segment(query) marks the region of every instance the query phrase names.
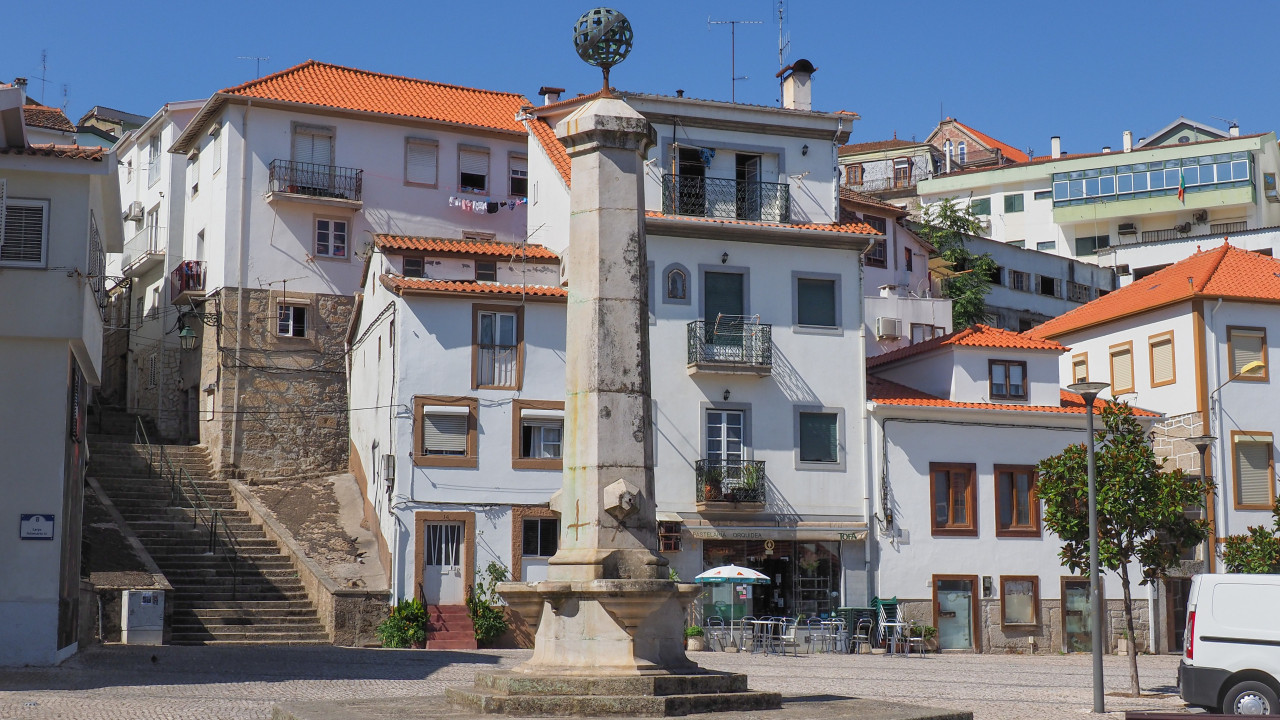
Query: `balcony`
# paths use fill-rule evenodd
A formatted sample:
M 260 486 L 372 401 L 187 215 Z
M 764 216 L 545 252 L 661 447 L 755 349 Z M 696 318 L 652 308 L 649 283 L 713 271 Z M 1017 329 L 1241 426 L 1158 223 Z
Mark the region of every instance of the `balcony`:
M 688 349 L 687 368 L 690 375 L 698 372 L 725 374 L 766 376 L 771 373 L 772 359 L 771 325 L 744 321 L 741 317 L 727 318 L 722 316 L 715 321 L 696 320 L 687 325 Z
M 933 178 L 933 171 L 921 169 L 914 169 L 911 173 L 896 172 L 892 177 L 866 177 L 859 183 L 847 183 L 843 186 L 849 189 L 866 194 L 892 194 L 898 191 L 911 191 L 918 183 Z
M 670 174 L 664 174 L 662 196 L 664 214 L 783 223 L 790 223 L 790 207 L 789 186 L 785 184 Z
M 766 502 L 766 478 L 764 461 L 715 458 L 696 460 L 695 465 L 696 486 L 695 490 L 697 511 L 759 512 L 764 510 Z
M 145 226 L 123 245 L 122 268 L 126 276 L 135 277 L 141 275 L 157 265 L 163 262 L 166 250 L 166 234 L 162 229 L 152 226 Z
M 188 303 L 193 300 L 204 296 L 206 288 L 206 269 L 204 261 L 194 260 L 189 260 L 178 264 L 171 273 L 170 280 L 170 295 L 172 304 Z
M 276 159 L 269 164 L 269 188 L 268 201 L 278 198 L 286 198 L 291 200 L 359 209 L 362 205 L 362 193 L 363 171 L 360 169 Z

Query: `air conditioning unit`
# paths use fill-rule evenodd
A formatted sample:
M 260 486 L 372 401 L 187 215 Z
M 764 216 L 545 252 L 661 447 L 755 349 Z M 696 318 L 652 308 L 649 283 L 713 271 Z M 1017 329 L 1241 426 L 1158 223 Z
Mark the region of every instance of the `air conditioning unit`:
M 1114 267 L 1117 275 L 1123 276 L 1127 276 L 1131 274 L 1130 267 L 1128 264 L 1121 264 Z
M 394 454 L 387 453 L 382 456 L 383 472 L 383 478 L 385 483 L 387 498 L 389 502 L 394 492 L 395 482 L 395 461 L 396 459 Z
M 144 207 L 142 202 L 138 201 L 132 201 L 129 205 L 127 209 L 122 215 L 122 221 L 139 221 L 143 219 L 144 213 Z
M 1178 233 L 1183 234 L 1188 234 L 1191 230 L 1192 224 L 1189 222 L 1175 226 L 1175 229 Z
M 1118 227 L 1118 234 L 1123 235 L 1136 235 L 1138 231 L 1135 223 L 1120 223 Z
M 1208 211 L 1203 209 L 1196 211 L 1193 215 L 1193 219 L 1195 223 L 1200 224 L 1204 224 L 1208 222 Z
M 884 339 L 897 339 L 901 337 L 901 319 L 892 317 L 878 317 L 876 326 L 877 338 Z

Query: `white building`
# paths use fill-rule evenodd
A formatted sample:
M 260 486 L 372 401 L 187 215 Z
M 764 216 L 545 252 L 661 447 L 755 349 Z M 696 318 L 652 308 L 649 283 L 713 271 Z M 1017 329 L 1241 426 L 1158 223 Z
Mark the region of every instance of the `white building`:
M 5 512 L 0 517 L 0 615 L 0 665 L 58 664 L 76 651 L 79 629 L 82 500 L 87 451 L 85 419 L 87 400 L 100 381 L 102 365 L 105 251 L 119 252 L 122 242 L 114 155 L 100 148 L 29 144 L 22 119 L 23 92 L 18 88 L 0 88 L 0 305 L 8 310 L 0 316 L 0 375 L 7 379 L 0 388 L 0 447 L 7 461 L 0 487 Z
M 955 172 L 923 181 L 917 187 L 923 203 L 930 204 L 951 197 L 966 202 L 989 227 L 987 234 L 993 240 L 1096 263 L 1110 264 L 1098 256 L 1101 249 L 1121 245 L 1159 242 L 1193 235 L 1228 234 L 1280 224 L 1280 199 L 1275 182 L 1280 158 L 1275 132 L 1239 136 L 1237 128 L 1219 135 L 1195 130 L 1193 122 L 1182 120 L 1156 134 L 1151 140 L 1134 146 L 1131 133 L 1126 131 L 1120 152 L 1062 153 L 1060 139 L 1053 137 L 1051 154 L 1008 165 Z M 1163 263 L 1142 267 L 1116 267 L 1124 280 L 1137 279 Z
M 178 156 L 182 171 L 171 199 L 183 209 L 170 211 L 166 254 L 167 284 L 162 290 L 162 303 L 181 312 L 162 328 L 170 336 L 188 328 L 197 336 L 198 352 L 184 352 L 181 384 L 172 389 L 220 470 L 248 477 L 273 477 L 346 469 L 349 442 L 345 336 L 361 281 L 361 257 L 372 251 L 376 233 L 523 240 L 526 134 L 514 115 L 527 102 L 521 95 L 479 90 L 310 62 L 216 93 L 203 103 L 166 149 Z
M 1059 360 L 1063 383 L 1084 379 L 1109 382 L 1111 394 L 1166 415 L 1154 430 L 1157 453 L 1190 473 L 1201 472 L 1217 480 L 1217 493 L 1207 499 L 1214 538 L 1210 543 L 1209 568 L 1216 569 L 1217 545 L 1227 536 L 1247 533 L 1248 526 L 1268 524 L 1277 491 L 1274 464 L 1276 435 L 1280 433 L 1280 420 L 1274 410 L 1279 399 L 1270 382 L 1270 340 L 1280 336 L 1280 316 L 1275 309 L 1280 297 L 1280 261 L 1225 244 L 1187 258 L 1033 330 L 1027 335 L 1055 340 L 1072 346 Z M 1188 578 L 1175 578 L 1165 583 L 1174 601 L 1167 610 L 1168 624 L 1182 630 L 1176 601 L 1186 598 Z M 1185 438 L 1204 435 L 1215 436 L 1202 470 L 1198 452 Z M 1203 571 L 1203 554 L 1188 555 L 1187 573 Z
M 1042 322 L 1070 311 L 1115 289 L 1117 280 L 1112 269 L 1047 252 L 1024 248 L 980 237 L 969 237 L 966 242 L 971 252 L 978 254 L 989 254 L 998 267 L 990 280 L 989 291 L 985 299 L 990 324 L 1002 329 L 1025 331 Z M 945 273 L 945 269 L 939 267 L 936 272 Z
M 875 592 L 882 598 L 897 598 L 906 616 L 938 628 L 938 647 L 985 652 L 1043 652 L 1088 651 L 1091 640 L 1087 577 L 1074 576 L 1059 562 L 1060 541 L 1042 526 L 1035 490 L 1035 464 L 1085 439 L 1085 406 L 1080 397 L 1059 388 L 1058 358 L 1068 349 L 1057 343 L 980 325 L 868 360 L 866 458 L 875 500 Z M 1153 595 L 1136 584 L 1142 573 L 1135 566 L 1130 573 L 1140 609 L 1138 647 L 1154 647 L 1149 630 Z M 1112 612 L 1123 598 L 1118 574 L 1104 573 L 1104 593 Z M 1113 621 L 1107 631 L 1106 647 L 1112 647 L 1122 625 Z M 1151 412 L 1135 410 L 1145 426 L 1157 417 Z

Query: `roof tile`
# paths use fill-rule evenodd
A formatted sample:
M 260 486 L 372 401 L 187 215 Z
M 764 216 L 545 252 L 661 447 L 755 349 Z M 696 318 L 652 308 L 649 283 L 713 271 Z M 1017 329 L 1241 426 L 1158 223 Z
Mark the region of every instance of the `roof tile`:
M 953 120 L 954 123 L 968 132 L 980 141 L 990 147 L 1000 149 L 1006 159 L 1016 163 L 1027 162 L 1031 158 L 1024 152 L 1008 144 L 993 138 L 957 120 Z
M 866 359 L 868 368 L 881 366 L 931 351 L 944 346 L 958 346 L 1050 351 L 1061 353 L 1068 349 L 1058 342 L 1030 337 L 1026 335 L 980 324 Z
M 893 138 L 893 139 L 874 141 L 844 145 L 839 148 L 838 155 L 854 154 L 906 147 L 919 146 L 925 145 L 924 143 L 914 142 Z
M 485 242 L 444 238 L 379 234 L 374 236 L 377 247 L 392 250 L 406 250 L 479 256 L 510 257 L 522 254 L 524 258 L 558 260 L 559 256 L 542 245 L 529 243 L 523 244 L 504 243 L 495 241 Z
M 992 410 L 1073 414 L 1085 414 L 1085 404 L 1081 396 L 1066 390 L 1060 390 L 1060 405 L 1036 405 L 958 402 L 931 395 L 907 386 L 874 376 L 867 376 L 867 397 L 869 401 L 884 405 L 951 408 L 964 409 Z M 1136 416 L 1147 417 L 1159 417 L 1159 414 L 1135 407 L 1133 411 Z M 1100 409 L 1105 406 L 1105 400 L 1095 398 L 1094 407 Z
M 61 109 L 35 104 L 29 104 L 22 107 L 24 124 L 30 127 L 36 127 L 66 132 L 76 132 L 76 127 L 66 116 Z
M 523 95 L 470 88 L 393 75 L 378 73 L 309 60 L 301 64 L 265 77 L 223 90 L 223 94 L 276 100 L 390 115 L 418 118 L 524 134 L 526 130 L 515 118 L 518 111 L 530 103 Z
M 534 296 L 556 298 L 568 297 L 567 288 L 556 286 L 503 284 L 486 282 L 440 280 L 421 278 L 412 278 L 391 274 L 382 274 L 379 279 L 386 288 L 400 295 L 421 293 L 436 294 L 490 295 L 507 296 Z
M 52 157 L 71 159 L 80 159 L 101 162 L 108 152 L 107 148 L 95 146 L 62 145 L 50 144 L 35 144 L 24 148 L 4 147 L 0 146 L 0 154 L 7 155 L 18 155 Z
M 756 226 L 788 229 L 813 230 L 878 236 L 883 235 L 868 224 L 861 222 L 838 224 L 820 224 L 814 223 L 792 224 L 730 219 L 697 216 L 669 215 L 654 211 L 646 211 L 646 217 L 663 218 L 669 218 L 718 224 Z
M 1042 324 L 1026 332 L 1026 336 L 1034 338 L 1050 338 L 1168 305 L 1200 297 L 1214 299 L 1219 298 L 1250 301 L 1280 302 L 1280 260 L 1232 246 L 1229 241 L 1216 248 L 1200 252 Z

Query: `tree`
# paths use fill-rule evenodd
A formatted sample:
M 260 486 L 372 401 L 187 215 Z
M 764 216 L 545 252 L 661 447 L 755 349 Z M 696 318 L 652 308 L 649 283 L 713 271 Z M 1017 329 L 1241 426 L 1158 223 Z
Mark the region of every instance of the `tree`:
M 953 330 L 989 321 L 984 299 L 990 288 L 990 279 L 998 267 L 989 254 L 975 254 L 968 247 L 966 238 L 979 235 L 983 227 L 969 206 L 960 204 L 956 198 L 947 198 L 922 210 L 918 234 L 937 248 L 940 256 L 951 264 L 951 270 L 958 274 L 944 281 L 943 295 L 953 301 Z
M 1102 408 L 1102 427 L 1095 430 L 1097 474 L 1096 490 L 1100 565 L 1120 575 L 1128 637 L 1134 639 L 1134 627 L 1130 565 L 1136 562 L 1142 567 L 1141 585 L 1149 584 L 1180 565 L 1181 552 L 1204 541 L 1208 531 L 1208 521 L 1185 516 L 1186 507 L 1202 505 L 1213 484 L 1183 474 L 1181 470 L 1164 471 L 1128 403 L 1109 403 Z M 1044 501 L 1044 525 L 1064 542 L 1059 555 L 1064 566 L 1079 574 L 1087 574 L 1089 563 L 1089 535 L 1086 448 L 1081 443 L 1038 463 L 1037 495 Z M 1136 651 L 1129 651 L 1131 691 L 1134 697 L 1140 696 Z
M 1249 527 L 1247 534 L 1230 536 L 1224 540 L 1222 555 L 1223 562 L 1228 572 L 1257 574 L 1276 573 L 1280 572 L 1280 498 L 1278 498 L 1273 510 L 1274 528 L 1268 528 L 1263 526 Z

